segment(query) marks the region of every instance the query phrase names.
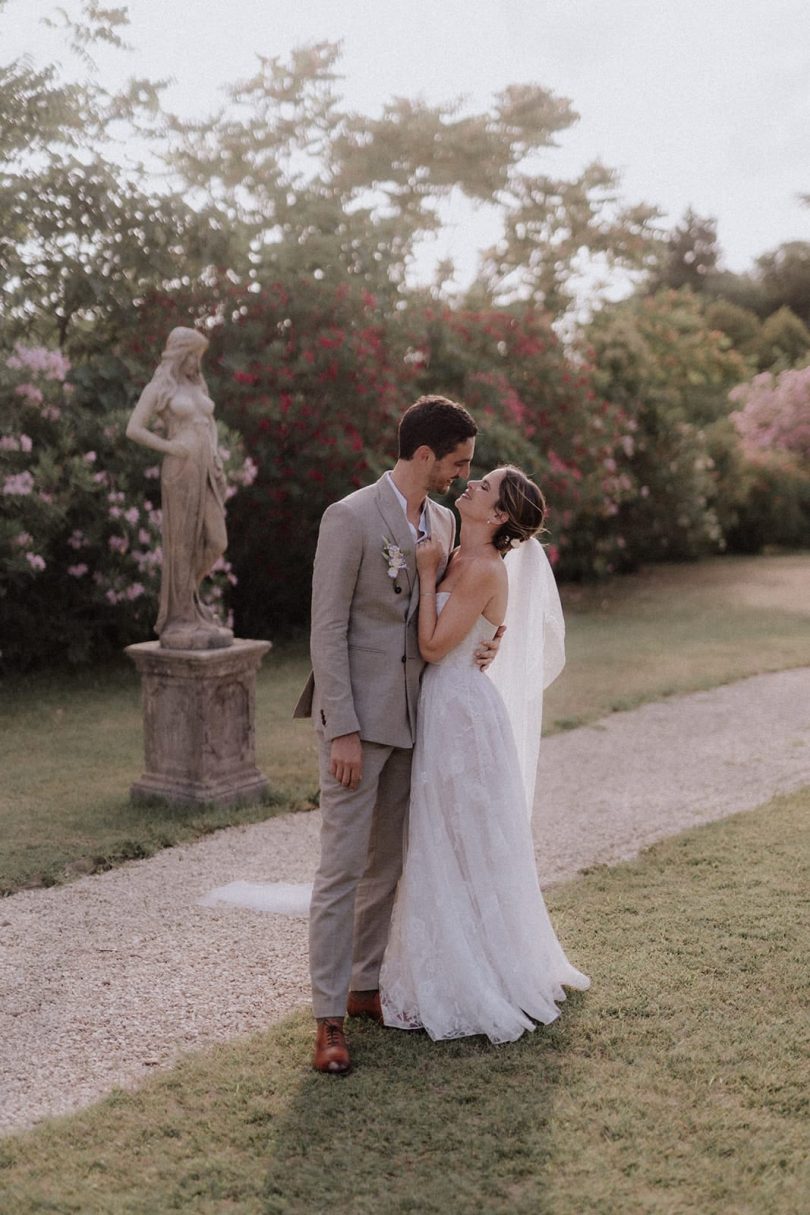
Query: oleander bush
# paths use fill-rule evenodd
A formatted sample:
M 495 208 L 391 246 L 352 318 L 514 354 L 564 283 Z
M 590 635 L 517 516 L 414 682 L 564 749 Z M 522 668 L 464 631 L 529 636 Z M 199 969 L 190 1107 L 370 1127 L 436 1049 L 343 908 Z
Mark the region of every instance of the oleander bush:
M 476 450 L 476 469 L 481 471 L 508 460 L 522 465 L 543 488 L 549 503 L 549 554 L 561 578 L 578 578 L 609 573 L 621 563 L 625 540 L 614 522 L 622 503 L 634 493 L 634 478 L 618 466 L 623 453 L 633 449 L 635 425 L 626 412 L 596 391 L 592 348 L 567 352 L 543 310 L 526 304 L 509 308 L 454 309 L 431 306 L 416 311 L 409 319 L 409 357 L 419 369 L 418 382 L 423 390 L 444 391 L 468 405 L 482 429 Z
M 454 308 L 418 297 L 393 312 L 364 286 L 298 275 L 257 288 L 225 276 L 206 284 L 150 293 L 139 302 L 135 321 L 109 353 L 87 355 L 74 366 L 57 350 L 19 344 L 0 361 L 0 604 L 4 666 L 8 669 L 49 661 L 84 662 L 150 636 L 157 609 L 161 560 L 159 462 L 153 454 L 124 439 L 126 419 L 174 324 L 203 325 L 211 342 L 204 369 L 215 402 L 231 497 L 228 508 L 229 551 L 209 583 L 208 598 L 233 618 L 242 635 L 274 636 L 306 625 L 310 574 L 321 512 L 330 501 L 374 479 L 395 457 L 396 424 L 401 411 L 423 392 L 442 392 L 465 402 L 481 425 L 474 471 L 513 461 L 534 475 L 550 500 L 548 552 L 562 580 L 600 576 L 663 558 L 691 558 L 719 548 L 756 553 L 766 544 L 805 545 L 810 528 L 807 413 L 810 368 L 738 380 L 751 366 L 702 320 L 694 298 L 683 291 L 615 306 L 591 324 L 588 344 L 565 348 L 542 310 L 533 306 Z
M 173 325 L 193 321 L 204 326 L 211 342 L 203 370 L 220 419 L 240 437 L 255 476 L 228 507 L 229 558 L 239 577 L 231 598 L 241 635 L 270 636 L 307 622 L 311 569 L 321 514 L 328 503 L 373 480 L 396 457 L 396 426 L 399 415 L 413 398 L 412 375 L 399 352 L 396 332 L 376 296 L 360 285 L 319 281 L 302 274 L 261 287 L 227 280 L 172 295 L 157 293 L 144 299 L 133 334 L 121 347 L 125 358 L 145 368 Z
M 228 281 L 208 285 L 206 292 L 160 293 L 143 300 L 135 340 L 126 345 L 126 358 L 143 360 L 145 342 L 159 348 L 161 337 L 175 324 L 193 319 L 206 326 L 211 342 L 205 372 L 221 416 L 239 432 L 257 471 L 255 481 L 234 503 L 229 515 L 230 555 L 240 580 L 232 598 L 240 631 L 265 636 L 307 620 L 311 566 L 320 517 L 328 503 L 375 478 L 396 458 L 396 425 L 401 412 L 422 393 L 444 393 L 467 404 L 481 426 L 476 471 L 507 460 L 522 464 L 541 482 L 551 504 L 549 550 L 563 578 L 608 573 L 620 559 L 624 540 L 610 523 L 633 488 L 632 478 L 618 467 L 619 453 L 633 448 L 632 423 L 621 408 L 595 393 L 593 367 L 586 358 L 568 355 L 543 310 L 536 307 L 455 309 L 416 299 L 400 311 L 391 311 L 363 286 L 299 277 L 261 287 Z

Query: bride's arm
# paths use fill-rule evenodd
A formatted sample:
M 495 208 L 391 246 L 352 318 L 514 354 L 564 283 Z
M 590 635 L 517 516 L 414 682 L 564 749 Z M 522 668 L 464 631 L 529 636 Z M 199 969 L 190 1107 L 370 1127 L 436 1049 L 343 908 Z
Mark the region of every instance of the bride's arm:
M 421 656 L 428 662 L 438 662 L 465 638 L 498 591 L 498 581 L 502 571 L 488 562 L 470 566 L 454 585 L 452 593 L 441 614 L 436 612 L 435 568 L 420 566 L 420 594 L 418 624 L 418 638 Z

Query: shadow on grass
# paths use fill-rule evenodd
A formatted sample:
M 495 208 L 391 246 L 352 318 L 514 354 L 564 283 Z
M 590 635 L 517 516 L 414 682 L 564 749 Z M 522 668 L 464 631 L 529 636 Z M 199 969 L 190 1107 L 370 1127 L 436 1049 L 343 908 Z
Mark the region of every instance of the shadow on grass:
M 355 1070 L 348 1078 L 325 1077 L 312 1072 L 302 1077 L 281 1115 L 268 1127 L 271 1162 L 264 1181 L 262 1211 L 272 1215 L 317 1211 L 388 1212 L 455 1213 L 530 1209 L 537 1213 L 550 1157 L 556 1093 L 565 1076 L 567 1057 L 575 1048 L 578 1020 L 585 1001 L 581 993 L 571 993 L 558 1022 L 525 1035 L 518 1042 L 493 1046 L 484 1037 L 434 1043 L 425 1034 L 382 1029 L 366 1022 L 348 1022 Z M 311 1021 L 301 1025 L 311 1038 Z
M 557 1023 L 498 1048 L 479 1038 L 446 1043 L 358 1022 L 349 1028 L 356 1069 L 347 1079 L 320 1076 L 311 1071 L 312 1019 L 304 1010 L 258 1034 L 190 1056 L 133 1092 L 116 1092 L 95 1106 L 0 1141 L 0 1207 L 17 1215 L 158 1215 L 171 1211 L 200 1215 L 479 1215 L 628 1215 L 632 1212 L 779 1215 L 806 1208 L 807 974 L 803 967 L 810 799 L 810 789 L 778 798 L 761 808 L 657 844 L 636 861 L 595 872 L 549 892 L 549 908 L 560 938 L 594 980 L 588 994 L 572 993 Z
M 33 1132 L 0 1140 L 0 1188 L 16 1215 L 48 1210 L 58 1215 L 154 1215 L 171 1210 L 206 1215 L 381 1215 L 449 1215 L 537 1215 L 548 1210 L 544 1194 L 551 1177 L 556 1099 L 565 1088 L 572 1055 L 579 1052 L 578 1022 L 588 999 L 573 993 L 558 1023 L 496 1048 L 480 1038 L 433 1044 L 426 1035 L 387 1030 L 368 1023 L 349 1023 L 355 1070 L 347 1078 L 325 1077 L 310 1070 L 314 1026 L 308 1011 L 292 1014 L 266 1033 L 183 1060 L 173 1070 L 132 1093 L 116 1091 L 99 1104 L 73 1116 L 45 1122 Z

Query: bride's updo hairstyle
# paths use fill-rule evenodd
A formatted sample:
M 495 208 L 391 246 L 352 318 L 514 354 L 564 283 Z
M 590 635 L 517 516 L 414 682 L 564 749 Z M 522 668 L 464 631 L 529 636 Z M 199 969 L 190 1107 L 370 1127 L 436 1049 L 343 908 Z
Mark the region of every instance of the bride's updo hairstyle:
M 542 492 L 521 470 L 508 465 L 501 483 L 497 509 L 505 513 L 508 518 L 496 532 L 493 538 L 494 547 L 503 555 L 518 544 L 534 536 L 542 530 L 546 512 L 546 505 Z

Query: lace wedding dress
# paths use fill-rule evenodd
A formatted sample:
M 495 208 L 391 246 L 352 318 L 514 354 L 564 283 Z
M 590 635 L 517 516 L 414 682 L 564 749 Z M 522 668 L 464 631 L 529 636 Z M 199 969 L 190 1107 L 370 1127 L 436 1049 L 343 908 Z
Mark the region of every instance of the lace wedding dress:
M 484 1034 L 493 1042 L 513 1041 L 539 1023 L 551 1023 L 559 1014 L 557 1003 L 565 999 L 563 985 L 585 991 L 591 982 L 568 962 L 551 924 L 538 883 L 526 794 L 511 724 L 499 691 L 475 665 L 474 654 L 481 641 L 492 637 L 495 627 L 481 616 L 468 636 L 439 663 L 428 665 L 423 676 L 414 755 L 407 855 L 379 983 L 385 1024 L 404 1029 L 424 1028 L 434 1040 Z M 439 592 L 436 610 L 444 608 L 450 593 Z

